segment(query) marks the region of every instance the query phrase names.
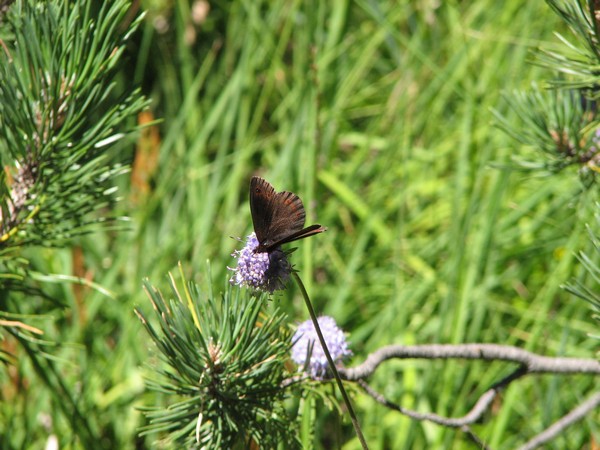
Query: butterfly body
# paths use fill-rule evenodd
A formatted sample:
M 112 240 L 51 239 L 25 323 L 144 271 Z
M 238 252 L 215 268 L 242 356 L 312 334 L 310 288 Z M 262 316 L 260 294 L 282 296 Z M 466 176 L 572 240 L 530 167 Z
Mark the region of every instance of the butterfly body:
M 269 252 L 283 244 L 323 232 L 327 229 L 317 224 L 304 228 L 306 213 L 301 200 L 296 194 L 287 191 L 276 192 L 270 183 L 259 177 L 252 177 L 250 185 L 250 207 L 255 233 L 259 243 L 254 253 Z

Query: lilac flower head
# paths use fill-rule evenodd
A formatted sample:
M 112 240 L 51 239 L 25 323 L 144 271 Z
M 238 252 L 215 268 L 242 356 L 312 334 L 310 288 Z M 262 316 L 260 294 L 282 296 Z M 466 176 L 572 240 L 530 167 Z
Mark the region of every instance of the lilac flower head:
M 276 290 L 283 290 L 289 278 L 291 270 L 291 266 L 287 259 L 286 253 L 278 248 L 269 252 L 254 253 L 259 243 L 254 232 L 246 238 L 246 244 L 243 249 L 234 251 L 235 252 L 231 255 L 239 260 L 236 268 L 228 268 L 234 272 L 230 280 L 231 284 L 248 287 L 252 289 L 272 293 Z
M 293 337 L 292 359 L 298 366 L 302 367 L 306 366 L 312 377 L 316 379 L 320 379 L 326 374 L 328 367 L 328 362 L 319 340 L 315 329 L 312 320 L 308 320 L 299 325 Z M 352 354 L 348 347 L 343 330 L 340 329 L 333 318 L 328 316 L 322 316 L 317 319 L 330 354 L 332 358 L 335 362 L 339 361 L 344 357 Z M 310 361 L 306 363 L 310 350 Z

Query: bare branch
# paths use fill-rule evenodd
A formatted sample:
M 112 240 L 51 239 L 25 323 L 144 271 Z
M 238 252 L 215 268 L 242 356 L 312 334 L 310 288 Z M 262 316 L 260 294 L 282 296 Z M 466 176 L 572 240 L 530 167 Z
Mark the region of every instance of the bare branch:
M 432 413 L 422 413 L 401 407 L 401 406 L 390 401 L 376 391 L 363 380 L 358 381 L 359 385 L 373 398 L 384 406 L 388 407 L 416 420 L 426 420 L 443 426 L 459 428 L 467 426 L 474 423 L 479 420 L 482 415 L 491 404 L 496 395 L 506 386 L 526 373 L 521 367 L 506 377 L 482 394 L 474 406 L 467 414 L 462 417 L 456 418 L 448 418 Z
M 459 428 L 482 450 L 489 450 L 485 444 L 471 429 L 468 424 L 475 422 L 495 397 L 496 393 L 491 389 L 481 396 L 478 402 L 468 414 L 461 418 L 446 418 L 433 413 L 420 413 L 403 407 L 388 400 L 376 391 L 363 380 L 359 380 L 358 383 L 365 391 L 370 396 L 380 403 L 407 416 L 417 420 L 427 420 L 445 426 Z
M 470 427 L 465 425 L 461 427 L 461 431 L 463 431 L 471 440 L 477 447 L 477 449 L 482 450 L 490 450 L 490 447 L 487 446 L 483 440 L 472 431 Z
M 459 428 L 482 448 L 486 447 L 471 430 L 470 425 L 480 420 L 483 414 L 490 406 L 495 397 L 512 382 L 528 374 L 581 374 L 600 375 L 600 362 L 594 359 L 561 357 L 549 357 L 536 354 L 516 347 L 493 344 L 432 345 L 403 346 L 399 345 L 386 346 L 370 354 L 363 364 L 355 367 L 338 369 L 342 378 L 351 381 L 357 381 L 367 394 L 381 404 L 416 420 L 425 420 L 447 427 Z M 378 366 L 388 359 L 418 359 L 465 359 L 491 361 L 504 361 L 520 365 L 512 373 L 495 384 L 482 394 L 469 412 L 459 418 L 448 418 L 432 413 L 422 413 L 408 409 L 390 401 L 367 384 L 365 379 L 374 373 Z M 525 444 L 520 450 L 531 450 L 555 438 L 565 429 L 581 419 L 592 410 L 600 405 L 600 392 L 593 395 L 551 426 Z
M 582 419 L 588 413 L 600 405 L 600 392 L 596 392 L 587 400 L 579 405 L 548 428 L 533 438 L 521 447 L 519 450 L 532 450 L 552 440 L 568 427 Z
M 355 381 L 370 376 L 382 362 L 392 358 L 405 359 L 473 359 L 491 361 L 506 361 L 516 363 L 525 366 L 527 374 L 539 373 L 568 374 L 593 374 L 600 375 L 600 362 L 594 359 L 542 356 L 516 347 L 493 344 L 480 344 L 476 343 L 458 345 L 440 344 L 408 346 L 394 345 L 383 347 L 370 354 L 362 365 L 352 368 L 339 369 L 341 375 L 348 380 Z

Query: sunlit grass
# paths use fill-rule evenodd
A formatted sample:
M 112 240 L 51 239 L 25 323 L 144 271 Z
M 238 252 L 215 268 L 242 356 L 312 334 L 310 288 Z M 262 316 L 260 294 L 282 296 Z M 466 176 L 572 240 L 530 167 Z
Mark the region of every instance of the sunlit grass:
M 81 238 L 86 268 L 94 282 L 115 293 L 116 299 L 88 289 L 81 305 L 72 292 L 56 292 L 84 315 L 56 330 L 56 340 L 88 343 L 78 356 L 84 377 L 94 387 L 84 398 L 106 417 L 122 448 L 133 448 L 141 389 L 137 382 L 150 347 L 132 308 L 150 309 L 141 287 L 144 276 L 159 285 L 181 260 L 189 278 L 201 285 L 207 281 L 206 260 L 215 286 L 225 286 L 237 237 L 246 236 L 251 228 L 247 186 L 252 175 L 263 175 L 278 190 L 293 190 L 305 201 L 308 222 L 326 225 L 329 231 L 299 244 L 293 258 L 319 313 L 331 315 L 349 335 L 357 363 L 373 350 L 387 344 L 487 342 L 517 345 L 546 355 L 593 356 L 598 343 L 586 337 L 595 329 L 588 306 L 560 289 L 571 276 L 582 276 L 574 253 L 590 245 L 584 227 L 593 217 L 574 172 L 543 179 L 491 165 L 506 162 L 520 148 L 495 126 L 491 109 L 506 110 L 500 94 L 549 75 L 528 63 L 533 48 L 552 37 L 559 23 L 543 2 L 473 2 L 241 2 L 213 3 L 204 23 L 193 23 L 189 6 L 179 1 L 169 12 L 169 32 L 157 34 L 150 13 L 141 34 L 135 74 L 153 100 L 154 116 L 161 119 L 158 167 L 150 185 L 151 194 L 140 202 L 132 202 L 126 183 L 121 210 L 132 218 L 131 231 Z M 509 370 L 503 364 L 410 361 L 383 366 L 371 382 L 402 406 L 449 415 L 465 414 L 480 394 Z M 474 431 L 494 449 L 513 448 L 560 417 L 593 387 L 589 378 L 573 382 L 550 376 L 524 380 L 511 386 L 494 411 Z M 374 448 L 473 448 L 462 432 L 409 420 L 359 395 L 354 398 L 365 436 Z M 308 317 L 298 292 L 292 288 L 275 300 L 298 322 Z M 559 447 L 579 448 L 590 441 L 591 420 L 569 430 Z M 39 255 L 39 265 L 70 274 L 71 265 L 69 252 Z M 347 422 L 342 432 L 343 440 L 354 439 L 347 448 L 360 448 Z M 326 430 L 337 422 L 324 411 L 319 427 Z M 124 383 L 136 388 L 118 390 Z

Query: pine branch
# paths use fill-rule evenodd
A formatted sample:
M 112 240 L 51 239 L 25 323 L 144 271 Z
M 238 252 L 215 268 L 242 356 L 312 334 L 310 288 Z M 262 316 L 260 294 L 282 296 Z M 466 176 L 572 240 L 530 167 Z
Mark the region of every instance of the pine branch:
M 282 401 L 285 391 L 280 388 L 285 371 L 284 362 L 288 359 L 291 343 L 283 324 L 286 315 L 276 310 L 267 317 L 262 311 L 266 297 L 242 296 L 239 291 L 230 289 L 220 298 L 201 294 L 198 286 L 190 284 L 180 288 L 171 276 L 170 283 L 172 300 L 168 300 L 146 280 L 144 286 L 156 313 L 157 325 L 147 318 L 139 308 L 136 312 L 156 346 L 163 363 L 158 367 L 153 367 L 147 385 L 150 390 L 168 395 L 169 407 L 147 407 L 143 409 L 150 423 L 141 429 L 142 434 L 158 433 L 169 441 L 185 448 L 234 448 L 236 444 L 248 447 L 252 441 L 261 448 L 274 448 L 285 442 L 288 449 L 297 446 L 295 430 L 283 407 Z
M 142 18 L 127 20 L 131 1 L 119 0 L 98 3 L 92 0 L 65 0 L 31 1 L 0 2 L 0 181 L 0 275 L 1 309 L 12 309 L 0 312 L 2 331 L 13 336 L 21 351 L 1 353 L 0 358 L 6 360 L 16 355 L 28 360 L 35 372 L 41 389 L 45 387 L 50 398 L 73 427 L 82 445 L 87 448 L 97 447 L 99 440 L 98 418 L 89 411 L 76 387 L 68 385 L 69 378 L 56 363 L 46 348 L 56 345 L 31 335 L 40 330 L 26 323 L 52 303 L 23 302 L 23 321 L 12 320 L 22 303 L 12 302 L 14 290 L 25 297 L 58 302 L 42 292 L 37 282 L 47 280 L 46 274 L 37 273 L 23 251 L 28 246 L 58 247 L 65 245 L 75 236 L 94 231 L 100 226 L 116 226 L 117 218 L 99 211 L 115 202 L 115 178 L 126 171 L 125 161 L 111 146 L 136 130 L 135 117 L 148 103 L 139 92 L 116 82 L 129 36 L 136 30 Z M 65 282 L 66 277 L 54 276 L 54 281 Z
M 562 88 L 579 89 L 584 89 L 597 86 L 600 66 L 600 51 L 599 44 L 597 9 L 594 1 L 574 0 L 547 0 L 548 4 L 569 28 L 572 34 L 572 40 L 558 34 L 561 44 L 554 49 L 544 48 L 540 49 L 537 55 L 536 63 L 559 73 L 567 74 L 568 78 L 558 78 L 550 82 L 553 86 Z
M 582 181 L 593 180 L 600 169 L 600 155 L 598 151 L 600 144 L 600 136 L 597 130 L 597 123 L 594 112 L 595 104 L 587 99 L 584 90 L 542 90 L 534 84 L 528 92 L 517 91 L 504 96 L 508 105 L 518 116 L 520 120 L 518 124 L 498 112 L 494 111 L 498 127 L 518 142 L 536 150 L 528 157 L 513 155 L 512 159 L 517 169 L 540 172 L 545 175 L 557 173 L 569 167 L 577 167 Z
M 600 295 L 595 289 L 588 286 L 577 279 L 573 279 L 564 286 L 565 290 L 591 304 L 594 309 L 598 312 L 600 312 Z M 594 260 L 585 253 L 582 252 L 576 256 L 588 275 L 590 275 L 596 286 L 600 283 L 600 268 Z M 596 254 L 600 253 L 600 240 L 597 236 L 592 226 L 588 225 L 587 229 Z M 596 215 L 596 225 L 600 224 L 600 215 Z
M 577 167 L 580 178 L 585 186 L 592 186 L 600 172 L 600 134 L 598 130 L 597 101 L 600 96 L 600 39 L 599 34 L 600 16 L 596 1 L 572 0 L 546 0 L 550 7 L 567 25 L 572 35 L 571 39 L 558 35 L 560 42 L 551 48 L 545 47 L 538 49 L 535 54 L 535 63 L 551 70 L 556 76 L 547 82 L 543 90 L 534 85 L 528 92 L 516 92 L 505 96 L 509 107 L 519 116 L 520 124 L 515 126 L 514 121 L 497 112 L 495 113 L 500 128 L 520 143 L 538 150 L 542 153 L 528 157 L 512 157 L 518 169 L 537 171 L 545 175 L 556 173 L 568 167 Z
M 140 23 L 141 16 L 127 24 L 130 1 L 104 2 L 97 13 L 93 13 L 92 0 L 74 2 L 53 0 L 42 2 L 17 2 L 11 6 L 4 18 L 11 39 L 4 42 L 4 50 L 0 55 L 0 163 L 9 172 L 2 180 L 0 211 L 0 251 L 16 250 L 28 245 L 61 246 L 74 236 L 92 231 L 99 225 L 113 223 L 116 218 L 93 216 L 94 212 L 106 207 L 114 200 L 113 179 L 128 170 L 120 161 L 112 161 L 111 146 L 137 128 L 132 119 L 148 104 L 137 89 L 128 94 L 119 91 L 115 78 L 121 66 L 127 40 Z

